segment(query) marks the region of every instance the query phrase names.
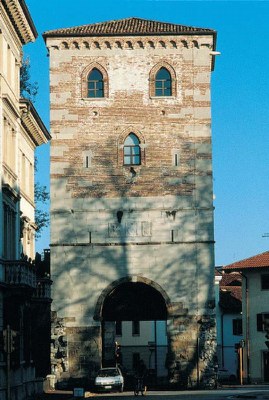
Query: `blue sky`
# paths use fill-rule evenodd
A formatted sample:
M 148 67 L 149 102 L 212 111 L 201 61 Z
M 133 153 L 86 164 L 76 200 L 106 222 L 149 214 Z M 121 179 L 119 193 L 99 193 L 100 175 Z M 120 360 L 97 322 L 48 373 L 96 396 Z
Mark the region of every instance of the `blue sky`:
M 269 8 L 269 1 L 216 1 L 142 0 L 108 1 L 76 0 L 26 0 L 29 9 L 39 34 L 37 41 L 24 47 L 24 54 L 30 56 L 32 80 L 39 83 L 39 91 L 35 106 L 49 129 L 49 60 L 42 36 L 43 32 L 47 30 L 131 17 L 154 19 L 161 21 L 214 29 L 218 32 L 217 49 L 222 54 L 216 58 L 215 70 L 212 75 L 212 126 L 215 211 L 216 265 L 223 265 L 269 250 L 269 239 L 261 236 L 269 231 L 269 192 L 268 188 L 269 168 L 268 156 L 269 152 L 268 132 L 269 128 L 269 32 L 268 28 Z M 49 185 L 49 145 L 43 145 L 37 151 L 39 162 L 38 180 L 43 184 Z M 40 252 L 49 246 L 49 230 L 47 229 L 37 243 L 36 250 Z

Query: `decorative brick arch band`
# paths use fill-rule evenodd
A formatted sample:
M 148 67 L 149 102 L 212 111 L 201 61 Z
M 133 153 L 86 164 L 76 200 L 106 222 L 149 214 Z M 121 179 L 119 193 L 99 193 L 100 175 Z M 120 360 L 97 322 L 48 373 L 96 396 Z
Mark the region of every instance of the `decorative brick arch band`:
M 93 69 L 97 69 L 98 70 L 102 73 L 103 77 L 104 91 L 104 98 L 107 98 L 109 94 L 108 75 L 108 74 L 105 68 L 100 64 L 96 62 L 94 62 L 90 64 L 83 70 L 81 77 L 81 82 L 82 98 L 88 98 L 88 76 Z M 89 98 L 92 100 L 96 100 L 96 98 Z
M 97 301 L 94 313 L 93 319 L 97 321 L 102 321 L 102 313 L 103 307 L 105 300 L 110 293 L 117 287 L 122 284 L 130 282 L 137 283 L 143 283 L 149 286 L 157 291 L 162 297 L 166 306 L 167 310 L 167 315 L 170 316 L 170 311 L 172 307 L 172 304 L 168 296 L 161 286 L 155 282 L 147 278 L 140 276 L 129 276 L 122 278 L 113 282 L 103 290 Z
M 149 76 L 149 91 L 150 97 L 156 97 L 155 92 L 155 80 L 157 72 L 162 68 L 164 68 L 168 70 L 171 76 L 171 81 L 172 97 L 176 97 L 177 93 L 176 88 L 177 86 L 176 73 L 174 69 L 169 63 L 165 61 L 162 61 L 158 63 L 151 69 Z

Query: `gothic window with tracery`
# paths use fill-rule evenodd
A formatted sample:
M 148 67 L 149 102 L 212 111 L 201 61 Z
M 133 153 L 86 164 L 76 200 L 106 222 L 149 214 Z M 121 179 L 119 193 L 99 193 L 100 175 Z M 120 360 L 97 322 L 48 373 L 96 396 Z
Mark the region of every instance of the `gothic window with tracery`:
M 124 165 L 140 165 L 141 163 L 141 156 L 140 143 L 138 138 L 134 133 L 130 133 L 125 140 L 123 150 L 124 148 Z
M 155 79 L 155 96 L 172 96 L 172 81 L 170 72 L 166 69 L 167 68 L 161 67 L 156 74 Z
M 91 98 L 100 98 L 104 97 L 104 81 L 102 73 L 96 68 L 93 68 L 89 74 L 87 79 L 88 83 L 88 97 Z

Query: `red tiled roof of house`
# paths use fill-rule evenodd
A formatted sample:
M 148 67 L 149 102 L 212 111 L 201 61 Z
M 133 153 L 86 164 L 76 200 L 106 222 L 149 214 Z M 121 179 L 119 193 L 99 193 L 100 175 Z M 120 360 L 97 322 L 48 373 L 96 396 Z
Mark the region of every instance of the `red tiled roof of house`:
M 242 309 L 242 290 L 241 286 L 225 286 L 227 287 L 222 287 L 221 286 L 219 295 L 220 297 L 219 304 L 221 308 L 226 310 L 227 311 L 236 312 L 240 312 Z
M 220 282 L 220 287 L 233 286 L 240 286 L 241 288 L 242 282 L 242 277 L 240 273 L 238 272 L 231 272 L 229 273 L 224 273 L 222 274 L 222 278 Z
M 260 268 L 264 268 L 269 267 L 269 251 L 262 253 L 233 263 L 225 266 L 224 267 L 225 270 L 238 270 L 245 269 Z
M 104 36 L 133 35 L 149 35 L 162 34 L 166 35 L 171 34 L 175 35 L 190 34 L 210 34 L 215 35 L 216 31 L 211 29 L 188 26 L 157 21 L 137 18 L 132 17 L 132 18 L 121 19 L 79 26 L 46 31 L 43 35 L 44 38 L 48 37 L 71 36 Z

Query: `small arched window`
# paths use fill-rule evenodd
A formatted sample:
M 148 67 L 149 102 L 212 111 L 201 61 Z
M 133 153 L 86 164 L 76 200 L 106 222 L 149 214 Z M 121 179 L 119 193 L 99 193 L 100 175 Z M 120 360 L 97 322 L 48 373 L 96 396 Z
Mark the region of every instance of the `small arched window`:
M 96 68 L 93 68 L 89 74 L 87 79 L 88 83 L 88 97 L 91 98 L 100 98 L 104 97 L 104 81 L 102 73 Z
M 140 165 L 141 163 L 141 157 L 140 144 L 139 140 L 135 134 L 134 133 L 130 133 L 127 137 L 124 142 L 124 165 Z
M 165 68 L 164 67 L 160 68 L 156 74 L 155 79 L 155 96 L 172 96 L 172 84 L 171 75 L 169 71 Z

